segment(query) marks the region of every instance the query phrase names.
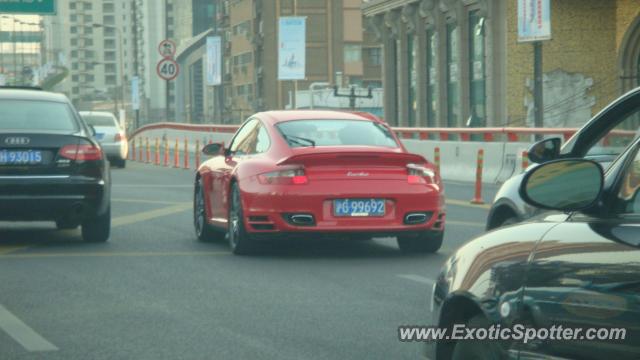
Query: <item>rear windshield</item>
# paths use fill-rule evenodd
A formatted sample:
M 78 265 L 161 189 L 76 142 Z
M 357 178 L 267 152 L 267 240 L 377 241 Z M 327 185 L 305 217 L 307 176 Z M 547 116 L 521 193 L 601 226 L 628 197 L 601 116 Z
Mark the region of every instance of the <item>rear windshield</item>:
M 83 120 L 84 119 L 87 124 L 95 126 L 106 127 L 115 127 L 116 125 L 114 120 L 112 117 L 103 115 L 82 115 Z
M 72 131 L 77 129 L 76 123 L 72 114 L 67 104 L 57 102 L 26 100 L 4 99 L 0 99 L 0 130 L 51 130 Z
M 391 147 L 399 147 L 388 128 L 376 122 L 361 120 L 296 120 L 279 123 L 276 126 L 291 147 L 320 146 L 368 146 Z

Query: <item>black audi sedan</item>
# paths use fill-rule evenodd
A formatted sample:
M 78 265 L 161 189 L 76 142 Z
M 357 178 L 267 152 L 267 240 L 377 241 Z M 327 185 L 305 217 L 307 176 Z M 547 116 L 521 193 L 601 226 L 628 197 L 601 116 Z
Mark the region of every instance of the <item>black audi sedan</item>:
M 84 122 L 68 99 L 63 95 L 32 89 L 10 88 L 0 88 L 0 221 L 55 221 L 58 229 L 72 229 L 81 226 L 83 239 L 88 242 L 103 242 L 109 239 L 111 222 L 110 203 L 110 172 L 108 163 L 99 144 L 94 138 L 94 130 Z
M 432 321 L 437 327 L 449 329 L 462 325 L 468 328 L 532 329 L 539 334 L 546 334 L 553 326 L 572 329 L 582 329 L 580 333 L 554 339 L 541 336 L 531 341 L 523 341 L 514 337 L 500 340 L 454 340 L 445 338 L 426 344 L 427 356 L 431 359 L 499 359 L 503 358 L 604 359 L 640 359 L 640 139 L 635 139 L 604 173 L 600 164 L 587 159 L 564 159 L 547 162 L 526 173 L 519 191 L 526 203 L 539 208 L 551 210 L 523 223 L 490 232 L 465 244 L 446 261 L 434 286 L 431 302 Z M 614 338 L 606 336 L 614 330 L 625 335 Z

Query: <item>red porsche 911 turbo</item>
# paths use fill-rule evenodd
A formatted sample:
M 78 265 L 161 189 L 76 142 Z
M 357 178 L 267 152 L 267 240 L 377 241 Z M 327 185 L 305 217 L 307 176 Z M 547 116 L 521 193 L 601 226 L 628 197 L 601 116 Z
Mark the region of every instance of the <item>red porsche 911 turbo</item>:
M 444 236 L 445 214 L 443 185 L 434 167 L 422 156 L 409 153 L 386 123 L 369 114 L 328 111 L 274 111 L 255 114 L 240 127 L 227 147 L 219 142 L 203 147 L 203 153 L 212 157 L 202 164 L 196 173 L 194 199 L 194 221 L 196 233 L 201 241 L 226 236 L 234 254 L 252 253 L 260 240 L 287 237 L 322 237 L 367 239 L 380 236 L 395 236 L 401 250 L 409 252 L 436 252 L 440 247 Z

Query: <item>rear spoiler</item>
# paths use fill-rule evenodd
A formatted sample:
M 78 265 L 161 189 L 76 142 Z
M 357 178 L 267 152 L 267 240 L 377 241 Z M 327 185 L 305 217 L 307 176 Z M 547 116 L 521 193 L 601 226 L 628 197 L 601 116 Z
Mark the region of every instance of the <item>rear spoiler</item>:
M 404 166 L 411 163 L 421 164 L 429 162 L 422 156 L 417 154 L 407 153 L 400 153 L 380 151 L 328 151 L 324 152 L 315 152 L 295 155 L 279 160 L 277 165 L 304 164 L 319 164 L 324 165 L 333 163 L 342 164 L 356 164 L 360 163 L 374 165 L 400 165 Z

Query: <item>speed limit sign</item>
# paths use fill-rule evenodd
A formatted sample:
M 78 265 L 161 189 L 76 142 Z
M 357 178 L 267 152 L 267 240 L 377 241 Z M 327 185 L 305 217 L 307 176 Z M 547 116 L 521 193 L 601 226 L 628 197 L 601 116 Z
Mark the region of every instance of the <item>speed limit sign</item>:
M 178 76 L 179 72 L 179 67 L 178 63 L 174 60 L 169 58 L 164 58 L 158 62 L 156 70 L 159 77 L 165 80 L 169 81 L 174 79 Z

